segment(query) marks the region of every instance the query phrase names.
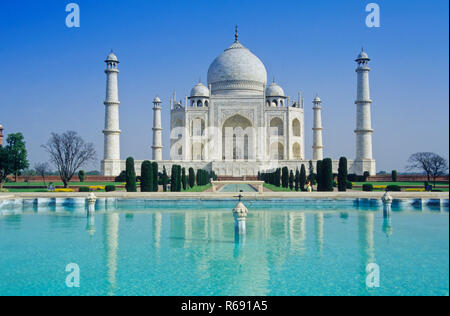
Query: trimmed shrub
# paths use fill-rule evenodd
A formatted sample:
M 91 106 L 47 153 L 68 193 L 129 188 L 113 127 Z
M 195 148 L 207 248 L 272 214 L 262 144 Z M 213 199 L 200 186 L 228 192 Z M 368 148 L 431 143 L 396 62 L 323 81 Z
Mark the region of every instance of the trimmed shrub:
M 79 181 L 81 182 L 85 182 L 85 175 L 86 175 L 84 170 L 80 170 L 78 173 Z
M 300 174 L 300 190 L 304 192 L 305 190 L 306 192 L 305 184 L 306 186 L 306 170 L 305 165 L 302 164 Z
M 82 193 L 89 192 L 90 192 L 90 188 L 88 187 L 80 187 L 79 190 L 79 192 L 84 192 Z
M 316 168 L 317 174 L 316 180 L 317 182 L 317 189 L 319 192 L 324 190 L 322 190 L 323 185 L 322 184 L 323 180 L 322 173 L 323 165 L 323 161 L 318 159 Z
M 367 171 L 366 170 L 363 174 L 363 182 L 366 182 L 370 176 L 370 173 Z
M 373 190 L 373 185 L 371 184 L 363 184 L 362 190 L 365 192 L 372 192 Z
M 130 156 L 126 161 L 126 191 L 129 192 L 137 192 L 136 180 L 136 176 L 134 164 L 134 159 Z
M 116 191 L 116 187 L 113 185 L 106 185 L 105 188 L 105 192 L 112 192 Z
M 187 188 L 187 182 L 186 169 L 184 168 L 182 168 L 182 174 L 181 178 L 182 186 L 183 190 L 186 190 Z
M 291 191 L 294 189 L 294 182 L 295 180 L 293 171 L 291 169 L 289 177 L 289 187 Z
M 386 191 L 393 192 L 401 192 L 401 187 L 397 185 L 389 185 L 388 187 L 387 185 Z
M 282 177 L 281 175 L 282 183 L 282 187 L 284 188 L 288 188 L 289 184 L 289 171 L 287 167 L 283 167 L 282 170 Z
M 339 161 L 338 178 L 338 191 L 343 192 L 345 192 L 347 189 L 348 166 L 347 158 L 343 157 L 341 157 Z
M 141 170 L 141 192 L 153 192 L 153 183 L 154 185 L 153 176 L 153 166 L 151 162 L 149 161 L 145 161 L 142 163 Z
M 115 182 L 119 182 L 121 183 L 126 182 L 126 171 L 122 171 L 119 176 L 118 176 L 115 178 Z
M 397 182 L 398 180 L 398 174 L 397 170 L 393 170 L 392 173 L 392 182 Z
M 169 184 L 169 179 L 167 173 L 166 167 L 164 165 L 163 170 L 162 179 L 163 191 L 166 192 L 167 192 L 168 182 Z
M 349 190 L 353 189 L 353 183 L 351 181 L 347 181 L 346 184 L 346 189 Z
M 153 192 L 157 192 L 159 191 L 158 178 L 158 173 L 159 167 L 157 162 L 152 162 L 152 190 Z
M 334 191 L 333 186 L 334 178 L 333 180 L 332 164 L 332 160 L 329 158 L 327 158 L 323 160 L 321 174 L 322 175 L 321 184 L 322 191 L 327 192 L 332 192 Z
M 193 168 L 189 168 L 189 172 L 188 183 L 190 188 L 193 188 L 195 185 L 195 172 Z
M 297 193 L 300 189 L 300 173 L 298 169 L 298 167 L 295 174 L 295 191 L 297 191 Z

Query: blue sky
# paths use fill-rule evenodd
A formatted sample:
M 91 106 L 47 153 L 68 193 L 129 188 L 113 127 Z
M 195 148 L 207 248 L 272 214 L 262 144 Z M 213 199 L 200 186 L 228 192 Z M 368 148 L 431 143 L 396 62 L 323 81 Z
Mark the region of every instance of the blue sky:
M 153 117 L 151 100 L 157 95 L 162 97 L 165 152 L 164 158 L 168 159 L 169 98 L 175 90 L 182 99 L 201 78 L 205 80 L 209 64 L 234 41 L 234 25 L 239 24 L 241 42 L 255 53 L 265 64 L 271 79 L 274 75 L 287 94 L 294 98 L 301 89 L 306 102 L 306 158 L 312 157 L 312 98 L 318 92 L 324 102 L 323 109 L 325 156 L 336 158 L 344 155 L 350 159 L 355 156 L 355 105 L 356 89 L 355 58 L 363 45 L 372 59 L 371 86 L 373 103 L 374 153 L 379 170 L 403 170 L 410 154 L 420 151 L 432 151 L 449 158 L 449 1 L 402 0 L 376 1 L 381 9 L 381 28 L 367 28 L 365 6 L 372 1 L 351 0 L 285 1 L 224 0 L 218 1 L 193 0 L 151 1 L 123 0 L 31 1 L 1 1 L 0 6 L 0 55 L 2 66 L 0 81 L 0 122 L 7 133 L 24 132 L 32 165 L 49 159 L 40 146 L 47 142 L 51 132 L 76 131 L 87 141 L 94 142 L 98 151 L 98 162 L 87 169 L 98 169 L 103 155 L 103 135 L 105 78 L 103 61 L 112 47 L 120 60 L 119 94 L 121 103 L 122 158 L 151 159 L 152 125 Z M 71 2 L 79 4 L 81 11 L 81 28 L 70 29 L 65 26 L 65 5 Z

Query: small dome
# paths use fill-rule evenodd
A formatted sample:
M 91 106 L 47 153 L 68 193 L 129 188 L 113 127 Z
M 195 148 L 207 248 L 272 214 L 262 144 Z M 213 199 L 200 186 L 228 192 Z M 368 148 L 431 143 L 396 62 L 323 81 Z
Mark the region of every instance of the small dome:
M 319 96 L 316 96 L 313 102 L 316 103 L 321 103 L 321 100 Z
M 279 85 L 274 82 L 266 89 L 266 96 L 271 97 L 285 97 L 285 94 L 283 89 Z
M 208 88 L 204 85 L 202 83 L 198 83 L 194 88 L 192 88 L 190 95 L 192 97 L 208 97 L 210 96 L 210 92 Z
M 118 63 L 119 61 L 116 55 L 112 52 L 111 52 L 108 56 L 106 60 L 104 61 L 107 62 L 114 62 Z
M 154 103 L 162 103 L 161 100 L 158 96 L 156 96 L 153 102 Z
M 362 50 L 360 54 L 358 56 L 356 60 L 357 61 L 366 60 L 370 60 L 370 59 L 367 53 L 363 50 Z

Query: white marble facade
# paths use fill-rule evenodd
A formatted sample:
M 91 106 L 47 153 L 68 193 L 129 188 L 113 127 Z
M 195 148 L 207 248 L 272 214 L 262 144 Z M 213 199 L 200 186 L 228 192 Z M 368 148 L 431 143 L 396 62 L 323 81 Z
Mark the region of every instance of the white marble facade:
M 173 164 L 179 164 L 186 168 L 214 170 L 217 175 L 235 177 L 250 176 L 279 167 L 287 166 L 294 170 L 304 164 L 307 168 L 308 160 L 305 156 L 305 121 L 304 100 L 299 93 L 295 100 L 287 96 L 281 86 L 274 82 L 267 84 L 267 71 L 261 60 L 239 42 L 237 31 L 235 42 L 213 61 L 208 71 L 208 77 L 206 86 L 200 82 L 192 88 L 190 95 L 183 102 L 176 99 L 176 95 L 170 100 L 170 161 L 162 161 L 162 133 L 160 99 L 155 99 L 154 105 L 155 116 L 153 130 L 153 160 L 158 162 L 161 169 L 164 165 L 169 173 Z M 376 171 L 372 156 L 369 89 L 367 59 L 360 54 L 357 59 L 358 65 L 357 131 L 357 160 L 349 160 L 349 172 L 361 174 L 368 170 L 373 175 Z M 110 55 L 107 60 L 108 67 L 107 72 L 108 77 L 107 100 L 111 99 L 111 93 L 117 110 L 111 117 L 110 101 L 106 102 L 106 127 L 112 124 L 113 128 L 105 130 L 105 158 L 102 164 L 103 175 L 116 175 L 125 169 L 125 162 L 117 159 L 117 154 L 120 150 L 118 140 L 106 142 L 113 135 L 118 138 L 120 134 L 118 122 L 117 58 Z M 314 161 L 323 158 L 321 107 L 321 100 L 317 97 L 313 100 L 315 116 L 313 134 Z M 140 165 L 143 161 L 136 161 L 136 172 L 140 175 Z M 337 160 L 332 163 L 337 173 Z M 113 71 L 108 70 L 113 60 Z

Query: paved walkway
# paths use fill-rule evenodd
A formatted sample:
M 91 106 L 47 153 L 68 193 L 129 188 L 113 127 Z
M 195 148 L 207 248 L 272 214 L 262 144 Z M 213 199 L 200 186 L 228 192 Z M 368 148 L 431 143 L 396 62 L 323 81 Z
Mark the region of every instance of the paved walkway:
M 363 192 L 351 191 L 349 192 L 314 192 L 310 193 L 304 192 L 265 192 L 262 194 L 247 192 L 243 194 L 245 199 L 255 199 L 259 200 L 270 199 L 348 199 L 362 198 L 381 199 L 385 192 Z M 107 193 L 103 192 L 96 192 L 95 195 L 99 198 L 113 198 L 136 199 L 165 199 L 169 200 L 194 199 L 221 200 L 219 199 L 235 199 L 236 192 L 224 193 L 219 192 L 217 193 L 207 192 L 195 193 L 191 192 L 179 193 L 164 192 L 152 193 L 141 193 L 111 192 Z M 51 193 L 0 193 L 0 201 L 12 199 L 52 198 L 80 198 L 87 197 L 89 193 Z M 449 199 L 449 193 L 441 192 L 389 192 L 392 197 L 398 199 Z

